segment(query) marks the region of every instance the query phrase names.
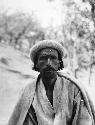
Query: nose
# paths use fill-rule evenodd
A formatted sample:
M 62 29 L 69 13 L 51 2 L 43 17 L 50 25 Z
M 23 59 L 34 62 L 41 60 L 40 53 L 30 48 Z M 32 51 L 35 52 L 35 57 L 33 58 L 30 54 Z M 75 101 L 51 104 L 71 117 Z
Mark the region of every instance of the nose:
M 50 64 L 52 63 L 50 58 L 49 57 L 47 61 L 48 65 L 52 65 Z

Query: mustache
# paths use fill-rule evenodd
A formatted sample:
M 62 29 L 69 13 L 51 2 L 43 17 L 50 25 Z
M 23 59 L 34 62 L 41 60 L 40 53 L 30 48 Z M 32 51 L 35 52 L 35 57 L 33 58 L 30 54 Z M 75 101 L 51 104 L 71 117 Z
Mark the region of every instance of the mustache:
M 54 67 L 48 66 L 44 68 L 44 70 L 49 71 L 55 71 L 55 69 L 53 68 Z

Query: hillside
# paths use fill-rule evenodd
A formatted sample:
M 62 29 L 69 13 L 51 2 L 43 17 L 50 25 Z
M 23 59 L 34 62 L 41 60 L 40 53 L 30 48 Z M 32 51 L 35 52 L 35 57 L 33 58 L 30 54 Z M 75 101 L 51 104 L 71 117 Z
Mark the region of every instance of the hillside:
M 6 125 L 7 122 L 10 116 L 17 101 L 21 93 L 21 92 L 26 85 L 34 78 L 36 74 L 35 72 L 31 70 L 32 68 L 32 64 L 29 58 L 24 54 L 7 45 L 3 44 L 0 43 L 0 125 Z

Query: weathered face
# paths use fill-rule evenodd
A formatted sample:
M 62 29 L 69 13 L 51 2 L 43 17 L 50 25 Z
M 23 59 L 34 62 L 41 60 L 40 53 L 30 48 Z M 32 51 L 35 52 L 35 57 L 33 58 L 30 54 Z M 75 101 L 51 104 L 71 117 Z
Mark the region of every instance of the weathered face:
M 56 77 L 57 72 L 59 65 L 58 52 L 56 50 L 49 48 L 45 49 L 44 49 L 39 52 L 37 63 L 37 67 L 42 77 L 44 77 L 48 79 L 50 79 L 54 77 Z

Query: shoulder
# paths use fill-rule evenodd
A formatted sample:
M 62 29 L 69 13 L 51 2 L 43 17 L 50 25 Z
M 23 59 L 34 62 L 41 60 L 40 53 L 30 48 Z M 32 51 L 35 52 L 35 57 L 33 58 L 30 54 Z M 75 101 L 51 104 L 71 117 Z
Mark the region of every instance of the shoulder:
M 65 80 L 69 82 L 67 82 L 70 87 L 71 85 L 71 87 L 74 91 L 76 94 L 80 92 L 82 95 L 86 96 L 86 93 L 87 91 L 83 84 L 84 83 L 82 83 L 76 79 L 73 75 L 65 72 L 60 71 L 59 70 L 58 75 L 64 79 L 67 79 Z
M 73 76 L 68 73 L 64 72 L 66 73 L 62 72 L 58 72 L 59 77 L 60 77 L 64 80 L 62 80 L 65 85 L 67 89 L 70 94 L 68 95 L 73 95 L 75 97 L 80 91 L 80 89 L 78 85 L 76 84 L 78 84 L 76 80 Z
M 89 95 L 88 91 L 83 84 L 84 83 L 79 82 L 75 77 L 67 73 L 63 72 L 59 72 L 59 74 L 58 72 L 59 76 L 64 78 L 70 81 L 69 84 L 74 84 L 76 89 L 76 91 L 77 89 L 80 94 L 79 95 L 81 94 L 82 95 L 82 99 L 83 99 L 86 105 L 88 110 L 94 121 L 95 123 L 95 106 L 90 96 Z M 78 96 L 78 93 L 77 94 Z
M 19 119 L 24 117 L 25 111 L 26 113 L 29 108 L 30 104 L 30 102 L 32 102 L 34 91 L 35 93 L 36 79 L 35 79 L 31 81 L 32 82 L 28 84 L 24 89 L 21 95 L 18 100 L 17 104 L 15 106 L 12 114 L 9 120 L 8 125 L 17 125 L 17 124 L 19 120 Z
M 21 95 L 21 98 L 27 98 L 29 95 L 34 93 L 36 86 L 37 79 L 32 79 L 24 88 Z
M 67 80 L 68 82 L 69 80 L 69 83 L 75 86 L 79 89 L 82 89 L 80 88 L 84 89 L 85 88 L 83 84 L 84 83 L 82 83 L 75 78 L 72 74 L 66 73 L 68 72 L 59 71 L 58 74 L 59 76 Z

